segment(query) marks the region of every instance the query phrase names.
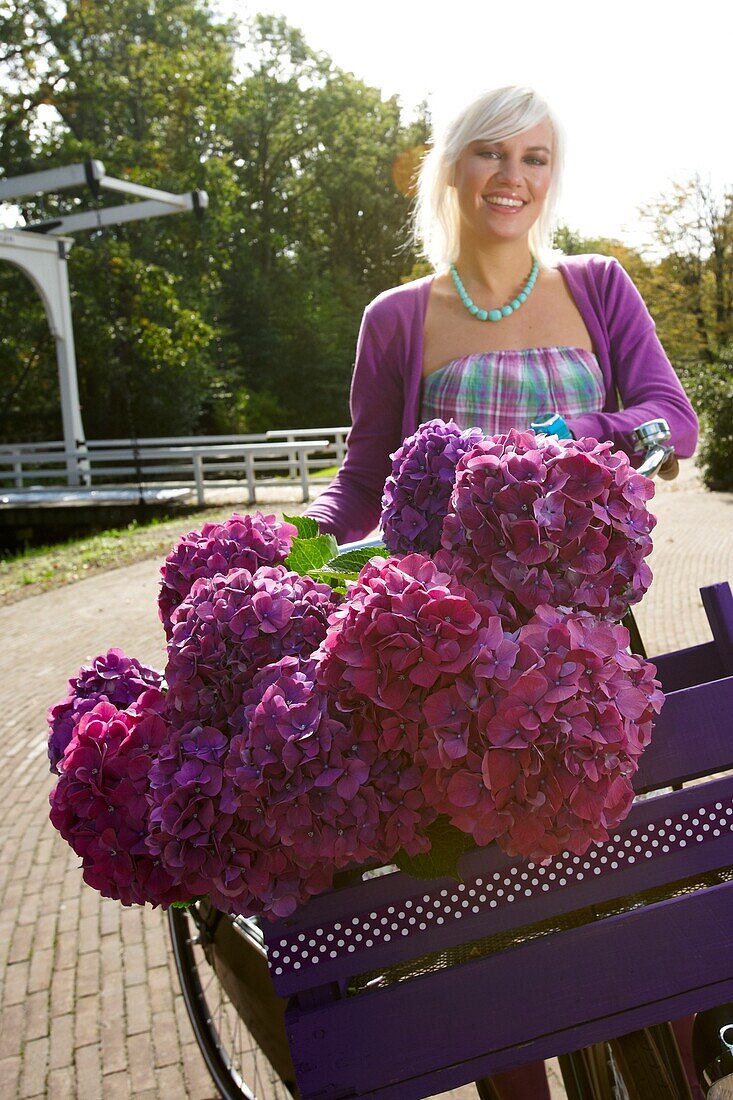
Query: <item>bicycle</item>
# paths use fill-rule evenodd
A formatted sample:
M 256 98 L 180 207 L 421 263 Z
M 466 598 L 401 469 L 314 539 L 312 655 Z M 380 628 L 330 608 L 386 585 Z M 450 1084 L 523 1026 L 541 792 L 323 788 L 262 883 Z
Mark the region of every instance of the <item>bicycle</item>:
M 462 881 L 419 881 L 402 874 L 341 876 L 331 893 L 313 899 L 305 909 L 263 930 L 256 919 L 226 917 L 204 902 L 168 913 L 176 963 L 194 1032 L 215 1083 L 226 1100 L 297 1096 L 338 1100 L 349 1096 L 418 1097 L 474 1080 L 481 1100 L 496 1096 L 488 1076 L 527 1061 L 558 1055 L 569 1100 L 688 1100 L 686 1078 L 666 1019 L 711 1008 L 733 995 L 733 967 L 726 959 L 726 926 L 733 912 L 730 833 L 733 829 L 733 777 L 709 778 L 733 767 L 733 743 L 720 721 L 733 704 L 733 598 L 726 584 L 702 590 L 714 641 L 654 659 L 668 699 L 634 782 L 637 793 L 674 789 L 637 803 L 602 852 L 558 858 L 549 868 L 528 868 L 491 848 L 471 851 L 461 860 Z M 659 423 L 645 432 L 649 461 L 658 467 L 671 457 Z M 506 991 L 502 1003 L 483 1021 L 477 1020 L 476 1003 L 492 987 Z M 530 1004 L 515 992 L 520 980 L 533 981 L 553 1004 Z M 628 950 L 634 965 L 622 980 L 606 953 L 615 946 Z M 705 783 L 683 789 L 682 783 L 703 778 Z M 695 744 L 685 733 L 697 725 Z

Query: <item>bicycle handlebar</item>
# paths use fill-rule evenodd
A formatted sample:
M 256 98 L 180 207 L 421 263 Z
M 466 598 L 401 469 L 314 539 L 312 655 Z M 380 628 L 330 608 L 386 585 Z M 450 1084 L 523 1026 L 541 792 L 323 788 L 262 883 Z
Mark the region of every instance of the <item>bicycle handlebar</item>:
M 644 423 L 635 429 L 633 433 L 636 445 L 635 451 L 646 451 L 645 457 L 636 472 L 651 478 L 662 471 L 662 467 L 668 462 L 674 467 L 670 460 L 674 458 L 674 447 L 670 444 L 671 432 L 666 419 L 658 418 Z

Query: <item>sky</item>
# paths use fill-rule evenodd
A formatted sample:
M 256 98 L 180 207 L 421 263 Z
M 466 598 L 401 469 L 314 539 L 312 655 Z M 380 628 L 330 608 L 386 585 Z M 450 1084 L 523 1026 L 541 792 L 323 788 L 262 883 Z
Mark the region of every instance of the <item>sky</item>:
M 733 185 L 733 63 L 733 5 L 722 0 L 703 0 L 684 4 L 669 0 L 616 0 L 598 4 L 588 0 L 459 0 L 453 4 L 440 0 L 429 6 L 416 0 L 371 0 L 357 4 L 334 0 L 216 0 L 218 11 L 245 20 L 260 12 L 278 14 L 303 31 L 310 46 L 330 55 L 336 64 L 389 95 L 396 94 L 408 113 L 426 99 L 436 125 L 448 119 L 482 91 L 508 84 L 531 84 L 548 99 L 566 130 L 568 151 L 559 219 L 585 236 L 611 236 L 642 248 L 650 235 L 637 210 L 697 175 L 720 190 Z

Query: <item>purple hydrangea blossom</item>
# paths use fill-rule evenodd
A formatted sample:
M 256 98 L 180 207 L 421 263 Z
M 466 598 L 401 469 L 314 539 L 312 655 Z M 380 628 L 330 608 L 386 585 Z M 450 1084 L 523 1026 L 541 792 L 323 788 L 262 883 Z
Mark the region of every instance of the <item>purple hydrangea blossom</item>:
M 253 572 L 262 565 L 276 565 L 285 561 L 297 532 L 296 526 L 284 521 L 278 521 L 274 515 L 265 516 L 259 512 L 252 515 L 234 514 L 224 523 L 206 523 L 200 532 L 195 531 L 182 538 L 168 555 L 161 569 L 161 580 L 158 600 L 159 614 L 168 638 L 172 629 L 172 613 L 187 596 L 195 580 L 240 568 Z
M 422 424 L 393 455 L 391 472 L 386 481 L 382 503 L 381 526 L 385 545 L 393 554 L 408 554 L 412 552 L 432 553 L 439 548 L 443 518 L 448 508 L 458 461 L 472 446 L 484 437 L 479 428 L 462 431 L 455 422 L 435 419 Z
M 325 637 L 329 615 L 340 600 L 329 586 L 286 570 L 283 566 L 262 567 L 251 573 L 244 568 L 196 581 L 189 595 L 173 614 L 173 630 L 169 644 L 166 671 L 171 709 L 177 713 L 177 722 L 193 721 L 225 728 L 259 669 L 288 655 L 308 657 Z
M 163 682 L 161 673 L 140 663 L 134 658 L 127 657 L 121 650 L 113 648 L 93 659 L 90 664 L 81 668 L 76 676 L 69 680 L 70 693 L 67 697 L 50 708 L 47 716 L 49 728 L 48 751 L 51 771 L 59 773 L 59 763 L 81 717 L 93 709 L 99 702 L 108 701 L 121 710 L 128 707 L 150 688 L 159 689 Z
M 191 893 L 206 892 L 217 907 L 231 913 L 284 917 L 314 894 L 330 886 L 335 869 L 370 859 L 389 860 L 403 843 L 415 853 L 428 845 L 416 827 L 434 819 L 435 813 L 425 807 L 417 770 L 404 753 L 382 754 L 376 746 L 376 729 L 356 731 L 331 714 L 328 697 L 315 685 L 315 661 L 290 656 L 259 670 L 238 711 L 239 725 L 231 738 L 220 729 L 189 722 L 174 732 L 151 771 L 152 801 L 150 847 Z
M 72 695 L 50 711 L 52 764 L 62 773 L 52 797 L 51 820 L 83 859 L 85 881 L 112 897 L 165 905 L 205 893 L 222 911 L 282 918 L 332 884 L 335 870 L 367 861 L 390 862 L 401 848 L 413 856 L 429 850 L 428 828 L 440 813 L 480 845 L 495 841 L 508 853 L 545 864 L 563 850 L 580 854 L 606 838 L 632 805 L 632 778 L 663 699 L 652 664 L 628 653 L 628 633 L 614 621 L 648 588 L 652 484 L 634 472 L 626 457 L 591 439 L 563 441 L 517 432 L 491 438 L 432 420 L 396 451 L 385 493 L 383 523 L 388 547 L 407 556 L 368 561 L 344 600 L 327 587 L 282 566 L 296 528 L 263 516 L 237 516 L 184 538 L 165 563 L 159 609 L 168 637 L 167 694 L 158 674 L 112 650 L 71 681 Z
M 651 582 L 652 573 L 645 559 L 652 549 L 651 532 L 657 522 L 646 506 L 654 491 L 653 482 L 634 471 L 626 455 L 592 439 L 564 440 L 513 431 L 506 436 L 489 437 L 469 450 L 457 464 L 455 486 L 443 527 L 442 546 L 473 556 L 477 571 L 505 589 L 520 606 L 530 612 L 543 603 L 586 610 L 618 621 L 630 606 L 640 600 Z
M 149 774 L 155 755 L 166 739 L 168 733 L 165 721 L 155 710 L 123 711 L 105 700 L 80 717 L 60 764 L 60 777 L 50 797 L 52 823 L 82 860 L 83 875 L 86 882 L 105 896 L 119 900 L 126 905 L 147 903 L 164 906 L 191 897 L 147 848 Z

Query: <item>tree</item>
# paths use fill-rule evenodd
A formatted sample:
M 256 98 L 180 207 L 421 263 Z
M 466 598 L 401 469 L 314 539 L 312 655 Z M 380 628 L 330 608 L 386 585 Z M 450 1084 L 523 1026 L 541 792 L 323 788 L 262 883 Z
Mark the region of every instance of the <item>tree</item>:
M 677 366 L 697 358 L 701 349 L 699 333 L 694 319 L 685 307 L 686 291 L 674 276 L 666 257 L 656 260 L 645 258 L 639 250 L 630 247 L 617 240 L 605 238 L 586 238 L 562 225 L 555 234 L 555 244 L 566 255 L 596 253 L 612 256 L 619 260 L 638 288 L 655 322 L 660 339 L 671 361 Z
M 642 215 L 650 224 L 654 244 L 664 253 L 659 265 L 660 270 L 680 291 L 680 305 L 694 321 L 697 339 L 691 345 L 688 361 L 700 358 L 710 363 L 717 362 L 725 348 L 733 341 L 733 194 L 718 196 L 710 186 L 697 177 L 688 183 L 675 186 L 670 196 L 662 196 L 654 205 L 642 209 Z
M 95 3 L 73 0 L 63 6 L 26 0 L 4 4 L 2 15 L 8 46 L 0 64 L 6 122 L 0 136 L 0 167 L 7 175 L 95 157 L 103 160 L 108 173 L 172 190 L 187 189 L 206 180 L 208 163 L 222 152 L 219 133 L 234 75 L 232 26 L 213 22 L 205 5 L 195 0 L 118 0 Z M 88 434 L 144 434 L 148 424 L 157 435 L 195 430 L 207 400 L 213 366 L 207 300 L 200 290 L 208 275 L 209 257 L 194 217 L 180 216 L 77 236 L 69 261 L 83 414 Z M 37 405 L 30 378 L 55 374 L 52 345 L 44 348 L 39 365 L 32 372 L 34 337 L 19 333 L 13 340 L 14 371 L 0 380 L 6 406 Z M 22 207 L 27 222 L 73 210 L 81 202 L 78 194 L 63 192 L 56 196 L 32 197 Z M 36 408 L 44 437 L 57 436 L 57 405 Z M 6 295 L 29 302 L 26 281 L 16 274 L 3 280 Z M 137 331 L 137 318 L 161 318 L 168 334 L 151 344 L 154 326 Z M 111 292 L 122 271 L 138 280 L 134 295 Z M 27 424 L 16 416 L 4 429 L 27 434 Z M 118 203 L 120 197 L 101 193 L 99 205 Z M 178 384 L 173 399 L 168 391 L 174 364 Z M 146 399 L 129 401 L 144 380 Z M 160 357 L 152 370 L 152 355 Z
M 394 183 L 393 167 L 428 132 L 426 115 L 405 126 L 398 102 L 340 70 L 282 19 L 257 17 L 241 42 L 231 25 L 216 21 L 202 0 L 70 0 L 65 4 L 31 0 L 0 0 L 8 47 L 0 59 L 0 90 L 7 124 L 0 131 L 0 171 L 13 174 L 94 156 L 103 159 L 109 174 L 176 191 L 203 185 L 211 200 L 205 219 L 173 217 L 77 236 L 70 263 L 81 390 L 88 432 L 102 424 L 101 404 L 115 400 L 113 422 L 131 400 L 131 427 L 138 435 L 150 409 L 161 412 L 157 433 L 182 433 L 184 422 L 201 431 L 257 430 L 277 426 L 342 422 L 347 418 L 349 379 L 361 311 L 376 293 L 407 275 L 414 259 L 403 234 L 410 200 Z M 14 369 L 26 406 L 34 403 L 29 363 L 35 344 L 30 333 L 17 340 Z M 23 214 L 31 221 L 76 208 L 80 196 L 67 193 L 25 203 Z M 153 371 L 153 346 L 137 322 L 145 316 L 170 329 L 170 339 L 154 343 L 163 368 Z M 164 400 L 175 362 L 177 385 L 188 403 Z M 130 397 L 140 379 L 148 389 L 148 403 Z M 52 377 L 51 356 L 44 350 L 44 376 Z M 28 287 L 17 285 L 12 301 L 22 301 Z M 240 70 L 235 67 L 236 49 L 246 58 Z M 102 193 L 99 203 L 120 201 Z
M 275 395 L 289 423 L 302 424 L 342 421 L 348 417 L 348 386 L 361 311 L 372 296 L 410 270 L 412 255 L 400 251 L 410 201 L 395 188 L 391 173 L 393 160 L 416 136 L 401 123 L 398 103 L 335 67 L 329 58 L 310 49 L 301 34 L 279 18 L 259 16 L 251 25 L 248 50 L 252 62 L 241 84 L 232 121 L 232 144 L 238 155 L 234 162 L 241 182 L 240 227 L 232 249 L 232 264 L 225 277 L 230 311 L 225 319 L 242 354 L 243 381 L 248 389 Z

